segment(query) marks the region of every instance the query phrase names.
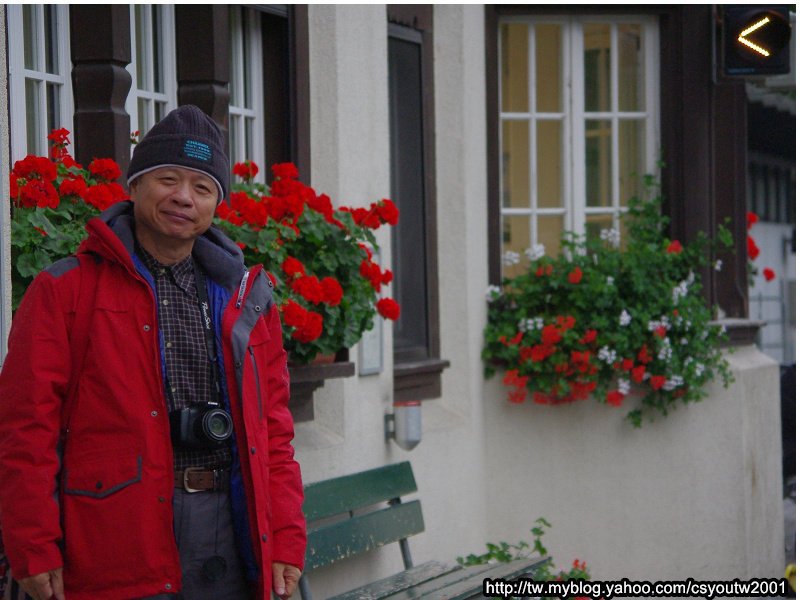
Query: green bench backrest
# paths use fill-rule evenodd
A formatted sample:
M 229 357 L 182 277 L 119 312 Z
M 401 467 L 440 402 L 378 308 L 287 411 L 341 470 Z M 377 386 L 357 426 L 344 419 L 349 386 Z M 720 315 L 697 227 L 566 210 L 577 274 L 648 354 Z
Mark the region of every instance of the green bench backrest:
M 410 463 L 405 462 L 363 472 L 309 484 L 305 488 L 305 499 L 303 507 L 308 529 L 308 548 L 306 556 L 306 570 L 312 570 L 405 538 L 424 531 L 424 525 L 420 502 L 399 503 L 399 497 L 418 491 Z

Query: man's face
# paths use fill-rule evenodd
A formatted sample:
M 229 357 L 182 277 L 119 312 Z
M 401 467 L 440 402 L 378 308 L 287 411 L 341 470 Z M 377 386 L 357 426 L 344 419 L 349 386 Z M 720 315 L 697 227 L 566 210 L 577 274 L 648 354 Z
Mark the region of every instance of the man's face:
M 192 241 L 205 232 L 211 225 L 217 204 L 218 189 L 213 179 L 202 173 L 185 168 L 168 166 L 143 174 L 131 184 L 131 198 L 134 203 L 134 215 L 138 236 L 144 237 L 156 244 L 171 244 Z

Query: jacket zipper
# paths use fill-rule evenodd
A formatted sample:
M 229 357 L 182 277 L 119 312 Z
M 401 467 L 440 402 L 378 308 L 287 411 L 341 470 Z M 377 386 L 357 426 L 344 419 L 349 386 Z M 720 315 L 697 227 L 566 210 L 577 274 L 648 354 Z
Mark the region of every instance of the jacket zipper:
M 236 305 L 235 305 L 237 309 L 241 308 L 241 307 L 246 290 L 248 280 L 250 275 L 250 271 L 246 271 L 241 281 L 237 298 Z
M 263 419 L 263 406 L 260 383 L 260 379 L 256 360 L 252 346 L 248 346 L 248 351 L 250 355 L 252 365 L 255 378 L 256 389 L 258 402 L 259 416 L 260 419 Z

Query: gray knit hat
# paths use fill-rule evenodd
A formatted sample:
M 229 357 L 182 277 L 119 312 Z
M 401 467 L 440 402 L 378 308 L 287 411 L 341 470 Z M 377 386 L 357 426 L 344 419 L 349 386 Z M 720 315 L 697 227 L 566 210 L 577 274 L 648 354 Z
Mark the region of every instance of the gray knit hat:
M 172 111 L 154 126 L 135 147 L 127 175 L 128 184 L 142 174 L 164 166 L 177 166 L 199 171 L 211 177 L 215 182 L 220 192 L 218 203 L 222 201 L 227 194 L 229 182 L 230 164 L 226 154 L 223 136 L 217 124 L 196 105 L 184 105 Z

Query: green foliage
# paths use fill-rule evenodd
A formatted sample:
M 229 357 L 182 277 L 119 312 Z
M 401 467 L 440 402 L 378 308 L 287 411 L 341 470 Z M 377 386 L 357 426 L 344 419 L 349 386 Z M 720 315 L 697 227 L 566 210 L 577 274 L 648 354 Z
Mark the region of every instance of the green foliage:
M 503 541 L 485 544 L 487 551 L 481 555 L 470 554 L 465 557 L 457 557 L 458 565 L 469 566 L 497 563 L 508 563 L 514 560 L 542 558 L 548 557 L 546 561 L 534 572 L 533 581 L 549 581 L 556 580 L 567 581 L 571 579 L 578 579 L 589 580 L 589 573 L 585 563 L 575 559 L 569 571 L 561 570 L 557 571 L 551 558 L 547 556 L 548 552 L 542 541 L 547 529 L 553 527 L 545 518 L 539 517 L 530 531 L 532 538 L 530 542 L 520 541 L 516 544 L 511 544 Z
M 699 275 L 703 268 L 715 263 L 719 253 L 733 244 L 729 230 L 721 226 L 715 241 L 701 235 L 685 246 L 664 236 L 668 218 L 662 214 L 658 187 L 652 178 L 646 178 L 647 198 L 633 198 L 621 220 L 628 236 L 620 245 L 618 232 L 606 230 L 598 237 L 584 237 L 568 232 L 563 237 L 559 256 L 545 256 L 543 249 L 531 249 L 530 265 L 518 275 L 504 279 L 502 288 L 489 288 L 488 322 L 484 332 L 483 356 L 487 378 L 499 369 L 506 371 L 503 382 L 510 387 L 509 400 L 520 404 L 529 394 L 537 404 L 557 404 L 593 397 L 615 407 L 636 398 L 626 417 L 638 427 L 646 413 L 666 414 L 678 404 L 697 401 L 706 395 L 704 385 L 718 375 L 726 385 L 733 379 L 719 346 L 725 331 L 712 323 L 713 311 L 706 304 Z

